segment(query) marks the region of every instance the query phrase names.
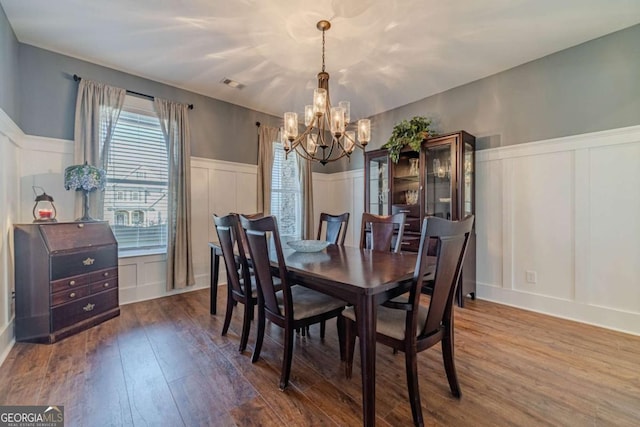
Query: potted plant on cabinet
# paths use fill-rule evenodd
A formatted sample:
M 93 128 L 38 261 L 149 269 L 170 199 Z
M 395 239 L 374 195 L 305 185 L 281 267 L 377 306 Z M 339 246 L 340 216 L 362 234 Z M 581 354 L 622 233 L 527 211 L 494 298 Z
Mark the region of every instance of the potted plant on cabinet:
M 433 135 L 434 133 L 430 127 L 432 123 L 430 119 L 422 116 L 416 116 L 409 120 L 403 120 L 394 126 L 391 137 L 382 147 L 388 149 L 391 160 L 396 164 L 398 161 L 401 150 L 408 145 L 413 151 L 419 152 L 423 140 L 428 137 Z

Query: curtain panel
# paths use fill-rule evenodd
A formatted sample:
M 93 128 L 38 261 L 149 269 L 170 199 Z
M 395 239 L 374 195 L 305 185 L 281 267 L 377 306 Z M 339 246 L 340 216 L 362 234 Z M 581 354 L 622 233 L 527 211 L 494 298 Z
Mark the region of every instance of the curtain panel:
M 274 151 L 273 144 L 277 137 L 278 132 L 278 128 L 271 127 L 262 125 L 259 129 L 258 148 L 257 183 L 257 209 L 265 215 L 271 215 L 271 206 L 272 172 L 274 157 Z
M 126 96 L 126 90 L 83 78 L 79 84 L 76 104 L 74 136 L 74 164 L 82 164 L 86 163 L 108 171 L 108 162 L 112 136 Z M 104 196 L 103 191 L 95 191 L 90 193 L 90 215 L 95 218 L 103 218 Z M 75 200 L 75 210 L 77 218 L 82 216 L 83 195 L 78 190 Z
M 317 238 L 314 226 L 313 186 L 312 173 L 312 165 L 311 161 L 303 158 L 294 153 L 297 157 L 298 161 L 299 177 L 301 189 L 302 221 L 301 219 L 302 229 L 302 238 L 310 240 Z
M 188 105 L 157 98 L 155 98 L 154 104 L 167 145 L 169 181 L 168 190 L 167 278 L 167 290 L 180 289 L 195 284 L 193 265 L 194 255 L 192 245 L 190 163 L 190 131 L 188 119 Z

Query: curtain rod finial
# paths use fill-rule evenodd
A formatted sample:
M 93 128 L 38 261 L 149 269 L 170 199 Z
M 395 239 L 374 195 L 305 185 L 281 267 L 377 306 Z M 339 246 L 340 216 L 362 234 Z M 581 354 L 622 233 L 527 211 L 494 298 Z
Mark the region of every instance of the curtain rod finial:
M 73 75 L 73 80 L 76 81 L 76 82 L 81 80 L 81 77 L 76 74 Z
M 262 126 L 260 125 L 262 124 L 258 121 L 254 123 L 256 124 L 255 125 L 258 127 Z

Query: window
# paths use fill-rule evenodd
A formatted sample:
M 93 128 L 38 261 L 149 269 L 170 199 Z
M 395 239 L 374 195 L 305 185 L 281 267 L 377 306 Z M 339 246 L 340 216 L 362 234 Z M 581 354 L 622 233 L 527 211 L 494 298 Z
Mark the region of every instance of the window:
M 116 237 L 121 255 L 129 253 L 146 254 L 166 251 L 167 237 L 167 208 L 168 170 L 167 149 L 158 118 L 150 101 L 128 96 L 115 127 L 108 160 L 107 185 L 105 190 L 104 217 L 110 224 Z
M 302 218 L 301 211 L 301 188 L 299 174 L 298 164 L 295 153 L 290 153 L 287 159 L 285 153 L 281 143 L 274 143 L 274 160 L 272 172 L 271 209 L 271 214 L 276 216 L 281 237 L 285 240 L 295 240 L 301 238 L 301 222 Z

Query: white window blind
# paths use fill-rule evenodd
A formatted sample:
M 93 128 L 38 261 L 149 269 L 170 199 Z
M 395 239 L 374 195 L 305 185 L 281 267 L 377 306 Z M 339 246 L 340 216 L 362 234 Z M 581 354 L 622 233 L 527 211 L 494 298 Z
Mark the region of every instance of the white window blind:
M 166 250 L 167 236 L 167 211 L 168 165 L 166 145 L 157 116 L 151 112 L 143 112 L 127 107 L 127 102 L 118 119 L 113 136 L 109 155 L 103 219 L 109 222 L 114 232 L 121 254 L 134 251 L 138 253 L 158 253 Z
M 301 238 L 301 186 L 299 180 L 298 165 L 295 153 L 290 153 L 287 159 L 282 144 L 276 143 L 274 146 L 274 160 L 272 172 L 271 214 L 276 216 L 281 237 L 285 240 L 295 240 Z

